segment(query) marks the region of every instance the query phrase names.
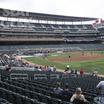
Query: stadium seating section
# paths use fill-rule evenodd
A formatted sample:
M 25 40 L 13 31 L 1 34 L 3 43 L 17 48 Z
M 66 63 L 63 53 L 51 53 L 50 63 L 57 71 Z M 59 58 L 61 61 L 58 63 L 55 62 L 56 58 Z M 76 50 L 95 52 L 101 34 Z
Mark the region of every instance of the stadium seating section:
M 63 73 L 59 72 L 53 72 L 55 73 L 49 72 L 37 72 L 25 71 L 21 70 L 21 72 L 17 70 L 15 72 L 14 70 L 11 72 L 3 72 L 5 71 L 0 72 L 1 73 L 0 90 L 0 101 L 2 102 L 6 102 L 6 104 L 43 104 L 70 104 L 70 99 L 72 95 L 77 87 L 81 87 L 84 95 L 85 95 L 85 97 L 90 103 L 91 104 L 93 103 L 93 98 L 96 97 L 96 85 L 97 85 L 99 81 L 103 80 L 104 78 L 102 78 L 94 76 L 88 75 L 84 75 L 83 77 L 79 76 L 78 77 L 74 77 L 70 75 L 66 76 L 63 76 Z M 70 95 L 68 96 L 58 95 L 53 92 L 53 90 L 56 86 L 59 81 L 61 83 L 61 87 L 64 88 L 64 87 L 67 83 L 69 87 Z M 55 74 L 59 76 L 60 77 L 54 77 L 51 75 L 55 75 Z M 23 75 L 27 74 L 28 76 L 27 78 Z M 38 75 L 38 77 L 34 76 L 37 75 Z M 20 75 L 18 74 L 23 73 Z M 10 76 L 13 75 L 14 73 L 14 76 Z
M 69 43 L 73 43 L 77 42 L 78 43 L 83 42 L 81 43 L 96 42 L 101 42 L 101 38 L 98 38 L 99 31 L 90 24 L 91 25 L 87 24 L 77 25 L 59 24 L 49 24 L 37 23 L 21 22 L 5 21 L 0 21 L 0 38 L 2 42 L 4 40 L 9 41 L 7 40 L 12 41 L 12 40 L 16 41 L 18 37 L 19 42 L 20 41 L 23 41 L 23 39 L 26 41 L 30 40 L 31 41 L 53 41 L 54 44 L 54 41 L 61 41 Z
M 97 33 L 97 30 L 91 25 L 68 25 L 54 24 L 49 24 L 35 23 L 23 22 L 19 22 L 5 21 L 0 21 L 0 29 L 1 27 L 2 31 L 6 31 L 13 32 L 11 31 L 16 32 L 20 32 L 24 33 L 27 32 L 31 33 L 38 32 L 45 32 L 43 33 L 47 32 L 50 33 L 48 32 L 58 33 L 56 32 L 61 33 L 67 32 L 70 33 L 77 33 L 75 32 L 82 33 L 84 32 L 87 33 L 85 32 L 90 33 Z

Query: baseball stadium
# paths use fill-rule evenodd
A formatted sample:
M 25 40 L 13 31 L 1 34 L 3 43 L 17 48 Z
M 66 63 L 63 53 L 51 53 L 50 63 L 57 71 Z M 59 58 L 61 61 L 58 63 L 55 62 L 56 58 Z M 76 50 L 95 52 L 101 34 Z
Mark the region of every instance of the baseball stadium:
M 98 97 L 99 93 L 95 90 L 98 83 L 104 79 L 104 22 L 102 19 L 89 17 L 66 16 L 64 15 L 50 14 L 22 11 L 0 8 L 0 104 L 104 104 L 104 102 L 98 101 Z M 85 97 L 84 101 L 77 99 L 72 102 L 72 97 L 75 91 L 81 92 Z M 100 23 L 96 23 L 99 19 Z

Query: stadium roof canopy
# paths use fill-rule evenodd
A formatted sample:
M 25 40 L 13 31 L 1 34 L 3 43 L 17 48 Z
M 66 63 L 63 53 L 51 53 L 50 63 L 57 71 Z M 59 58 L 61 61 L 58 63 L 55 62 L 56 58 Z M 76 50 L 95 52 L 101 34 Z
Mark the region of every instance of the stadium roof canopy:
M 90 21 L 98 19 L 97 18 L 83 17 L 68 16 L 58 15 L 51 14 L 37 13 L 29 12 L 19 11 L 6 9 L 0 8 L 0 15 L 1 17 L 14 18 L 19 18 L 28 19 L 41 20 L 52 21 L 56 21 L 71 22 L 75 22 L 86 21 Z

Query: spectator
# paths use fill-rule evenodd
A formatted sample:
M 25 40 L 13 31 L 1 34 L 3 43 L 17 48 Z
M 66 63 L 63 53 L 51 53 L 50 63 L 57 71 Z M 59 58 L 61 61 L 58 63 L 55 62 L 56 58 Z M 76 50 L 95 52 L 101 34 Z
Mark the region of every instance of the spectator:
M 104 104 L 104 81 L 100 81 L 96 87 L 96 90 L 98 97 L 95 97 L 94 100 L 97 104 Z
M 99 95 L 104 95 L 104 81 L 100 81 L 96 87 L 97 93 L 101 94 Z
M 10 71 L 11 69 L 11 65 L 7 65 L 5 66 L 6 70 L 6 71 Z
M 52 67 L 48 66 L 47 71 L 50 72 L 51 72 L 51 68 Z
M 53 70 L 53 72 L 56 72 L 56 67 L 54 65 Z
M 41 71 L 42 71 L 42 67 L 41 66 L 36 70 Z
M 75 72 L 76 78 L 78 75 L 78 70 L 76 68 Z
M 67 65 L 64 71 L 64 72 L 68 72 L 69 70 L 69 65 Z
M 53 89 L 53 92 L 56 94 L 61 94 L 63 90 L 60 86 L 60 83 L 57 83 L 56 88 Z
M 92 75 L 97 77 L 98 71 L 94 70 L 92 74 Z
M 75 94 L 74 93 L 70 100 L 70 102 L 72 102 L 74 104 L 89 104 L 88 101 L 87 101 L 82 93 L 81 88 L 77 88 Z
M 65 86 L 62 92 L 62 95 L 65 96 L 70 96 L 69 89 L 69 88 L 68 84 L 65 84 Z
M 64 70 L 65 74 L 67 72 L 68 73 L 70 69 L 68 64 L 67 66 Z
M 74 74 L 74 70 L 72 68 L 70 71 L 71 74 Z
M 69 77 L 69 65 L 67 65 L 64 71 L 63 76 L 68 77 Z
M 80 76 L 83 76 L 84 74 L 84 72 L 82 68 L 80 71 Z

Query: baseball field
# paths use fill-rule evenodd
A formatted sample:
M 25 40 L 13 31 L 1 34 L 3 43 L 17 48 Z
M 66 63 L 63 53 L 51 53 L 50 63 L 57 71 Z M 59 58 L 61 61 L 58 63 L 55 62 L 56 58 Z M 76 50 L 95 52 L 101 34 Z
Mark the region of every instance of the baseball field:
M 68 64 L 70 67 L 71 68 L 79 70 L 82 68 L 85 72 L 91 72 L 95 70 L 98 71 L 99 74 L 104 74 L 104 51 L 81 51 L 83 52 L 79 51 L 74 51 L 76 52 L 71 52 L 59 53 L 55 52 L 57 53 L 51 53 L 47 55 L 49 56 L 45 57 L 29 57 L 24 59 L 32 63 L 45 66 L 55 66 L 57 69 L 64 70 Z

